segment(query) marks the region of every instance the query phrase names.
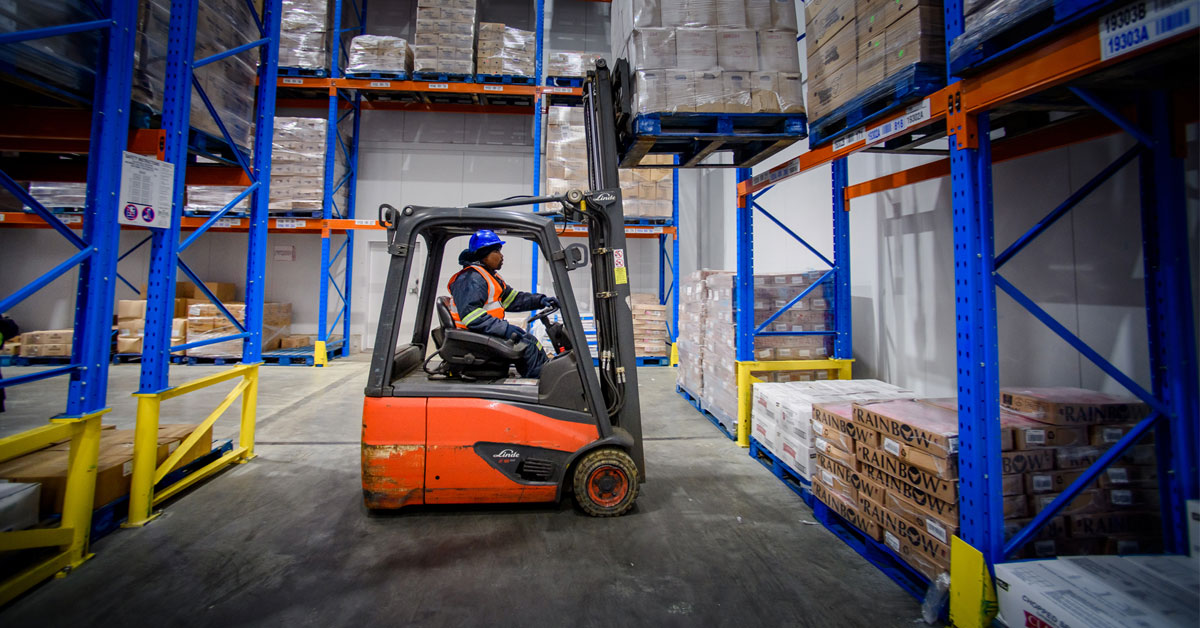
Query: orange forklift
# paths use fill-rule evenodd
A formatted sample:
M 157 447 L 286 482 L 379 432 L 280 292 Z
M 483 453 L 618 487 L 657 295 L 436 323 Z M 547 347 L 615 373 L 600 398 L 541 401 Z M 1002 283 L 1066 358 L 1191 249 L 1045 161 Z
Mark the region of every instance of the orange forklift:
M 381 205 L 378 222 L 386 228 L 390 261 L 363 409 L 362 476 L 364 500 L 368 509 L 397 509 L 411 505 L 556 502 L 569 492 L 583 511 L 591 516 L 619 516 L 632 509 L 645 475 L 639 398 L 625 250 L 624 216 L 619 186 L 616 126 L 629 111 L 628 66 L 622 59 L 612 73 L 602 59 L 588 75 L 583 91 L 590 191 L 573 190 L 562 196 L 520 197 L 456 208 Z M 512 367 L 525 348 L 522 343 L 456 328 L 445 297 L 437 296 L 442 261 L 448 244 L 481 229 L 534 242 L 547 265 L 559 306 L 536 313 L 528 322 L 545 325 L 554 353 L 537 379 L 519 379 Z M 593 364 L 568 274 L 590 265 L 599 364 Z M 413 262 L 423 262 L 410 338 L 399 338 Z M 562 246 L 555 228 L 555 217 L 587 225 L 589 245 Z M 553 211 L 520 211 L 511 208 L 550 204 L 560 207 Z M 556 311 L 563 322 L 550 322 Z

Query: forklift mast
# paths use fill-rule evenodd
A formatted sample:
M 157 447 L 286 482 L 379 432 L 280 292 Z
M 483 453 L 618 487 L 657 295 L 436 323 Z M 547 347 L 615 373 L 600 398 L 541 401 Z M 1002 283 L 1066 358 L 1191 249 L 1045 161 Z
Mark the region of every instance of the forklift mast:
M 619 129 L 629 115 L 630 77 L 626 60 L 616 61 L 615 76 L 603 59 L 596 61 L 594 70 L 589 71 L 583 89 L 583 99 L 590 193 L 585 195 L 583 212 L 588 224 L 595 322 L 597 332 L 600 382 L 610 418 L 614 426 L 626 429 L 634 438 L 634 449 L 630 453 L 644 477 L 645 471 L 640 407 L 632 322 L 631 301 L 623 208 L 618 171 L 619 157 L 617 143 Z

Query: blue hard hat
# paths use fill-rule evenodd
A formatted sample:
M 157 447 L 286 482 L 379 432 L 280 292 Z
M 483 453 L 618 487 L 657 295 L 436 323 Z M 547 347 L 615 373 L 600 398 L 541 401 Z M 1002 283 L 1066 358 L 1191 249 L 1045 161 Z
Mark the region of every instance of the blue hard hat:
M 494 231 L 487 229 L 480 229 L 471 238 L 469 242 L 469 251 L 473 253 L 477 252 L 481 249 L 497 245 L 503 245 L 505 244 Z

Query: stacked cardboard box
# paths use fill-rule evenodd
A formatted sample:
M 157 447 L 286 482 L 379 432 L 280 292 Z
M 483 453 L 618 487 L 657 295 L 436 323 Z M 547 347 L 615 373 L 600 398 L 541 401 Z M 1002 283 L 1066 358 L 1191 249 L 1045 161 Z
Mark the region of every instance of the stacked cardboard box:
M 733 291 L 735 276 L 732 272 L 715 272 L 706 277 L 707 308 L 706 312 L 703 360 L 702 364 L 704 387 L 702 398 L 705 409 L 715 417 L 727 431 L 736 435 L 738 418 L 736 369 L 736 335 L 734 295 Z
M 73 330 L 47 330 L 22 333 L 19 343 L 19 356 L 24 357 L 63 357 L 72 355 Z
M 322 118 L 275 117 L 274 122 L 274 135 L 272 143 L 271 189 L 269 208 L 272 212 L 287 212 L 292 211 L 312 212 L 324 210 L 325 160 L 328 130 L 328 121 Z M 333 180 L 340 180 L 346 169 L 340 154 L 337 150 Z M 338 208 L 346 208 L 346 185 L 335 193 L 334 201 Z
M 350 43 L 346 71 L 350 73 L 368 73 L 372 72 L 391 73 L 408 73 L 413 70 L 412 51 L 407 41 L 399 37 L 372 35 L 360 35 L 353 38 Z
M 186 325 L 186 339 L 190 343 L 228 336 L 239 332 L 238 328 L 223 315 L 216 305 L 205 302 L 189 303 Z M 279 348 L 283 337 L 288 335 L 291 319 L 291 303 L 264 303 L 262 335 L 262 350 L 267 351 Z M 236 357 L 242 355 L 243 341 L 239 338 L 188 349 L 187 355 L 193 357 Z M 245 303 L 223 302 L 225 307 L 238 323 L 245 324 Z
M 699 270 L 691 273 L 681 281 L 679 312 L 679 328 L 676 341 L 679 361 L 677 373 L 677 384 L 695 398 L 703 398 L 703 368 L 707 313 L 707 278 L 713 271 Z
M 636 111 L 641 112 L 718 112 L 741 113 L 766 112 L 804 113 L 796 38 L 797 24 L 794 3 L 753 0 L 722 2 L 698 2 L 694 0 L 618 0 L 612 3 L 612 58 L 628 58 L 635 73 Z
M 35 182 L 31 182 L 28 189 L 31 196 L 45 207 L 50 208 L 84 208 L 86 204 L 86 183 Z
M 659 303 L 658 299 L 654 294 L 634 293 L 631 299 L 631 304 L 634 333 L 635 353 L 637 357 L 660 357 L 669 355 L 669 334 L 667 325 L 668 307 Z
M 16 482 L 35 483 L 40 485 L 39 516 L 43 518 L 61 513 L 65 496 L 70 442 L 67 441 L 0 463 L 0 479 Z M 96 467 L 94 508 L 103 506 L 129 494 L 132 471 L 133 445 L 134 430 L 101 429 L 98 463 Z M 161 464 L 176 450 L 197 425 L 160 425 L 156 459 Z M 177 469 L 212 451 L 212 430 L 210 426 L 171 469 Z
M 751 417 L 751 437 L 790 466 L 804 479 L 815 478 L 818 446 L 823 452 L 831 446 L 842 452 L 837 458 L 844 461 L 854 457 L 854 449 L 849 440 L 859 434 L 844 422 L 834 425 L 820 423 L 816 404 L 827 404 L 888 399 L 907 399 L 913 397 L 913 393 L 878 380 L 831 380 L 820 382 L 755 383 L 753 390 L 753 407 Z
M 147 301 L 143 300 L 118 300 L 116 309 L 117 323 L 115 328 L 117 332 L 115 354 L 139 354 L 143 352 L 143 346 Z M 186 311 L 187 297 L 176 298 L 175 316 L 172 320 L 171 337 L 170 342 L 171 346 L 184 344 L 186 337 L 186 320 L 183 315 Z M 190 288 L 192 284 L 181 284 Z M 185 289 L 185 294 L 190 292 Z
M 185 210 L 189 212 L 212 213 L 218 212 L 244 191 L 245 187 L 231 186 L 187 185 Z M 249 214 L 251 198 L 248 194 L 232 208 L 230 212 Z
M 588 190 L 586 138 L 583 123 L 583 109 L 578 107 L 552 106 L 549 110 L 545 169 L 547 178 L 546 193 L 552 195 L 563 194 L 572 189 Z M 622 169 L 619 174 L 624 212 L 627 217 L 654 218 L 671 218 L 673 214 L 674 183 L 671 169 L 667 168 Z M 669 155 L 647 155 L 641 163 L 671 165 L 674 158 Z
M 572 51 L 550 52 L 547 60 L 546 75 L 552 77 L 585 77 L 587 71 L 594 68 L 594 63 L 596 59 L 604 58 L 608 55 Z
M 283 0 L 279 54 L 279 66 L 284 67 L 294 67 L 312 69 L 324 69 L 328 67 L 329 29 L 328 4 L 327 0 Z
M 930 0 L 871 0 L 854 2 L 849 0 L 814 0 L 805 4 L 806 37 L 808 53 L 808 105 L 810 118 L 818 120 L 860 94 L 871 95 L 884 80 L 916 64 L 944 64 L 944 36 L 942 6 Z
M 414 58 L 414 71 L 419 72 L 437 72 L 453 74 L 474 74 L 474 55 L 476 12 L 476 0 L 417 0 L 416 29 L 413 48 Z
M 514 28 L 501 23 L 489 22 L 480 22 L 477 49 L 476 65 L 478 74 L 500 75 L 533 76 L 536 46 L 535 33 Z

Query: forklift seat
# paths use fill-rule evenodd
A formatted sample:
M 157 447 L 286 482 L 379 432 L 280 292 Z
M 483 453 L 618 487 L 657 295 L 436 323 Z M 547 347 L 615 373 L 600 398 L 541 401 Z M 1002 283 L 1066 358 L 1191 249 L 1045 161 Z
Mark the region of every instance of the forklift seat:
M 449 297 L 439 297 L 434 304 L 441 327 L 433 335 L 440 356 L 449 369 L 451 374 L 474 379 L 499 378 L 508 377 L 510 367 L 520 358 L 527 344 L 523 342 L 518 343 L 485 334 L 457 328 L 449 311 Z

